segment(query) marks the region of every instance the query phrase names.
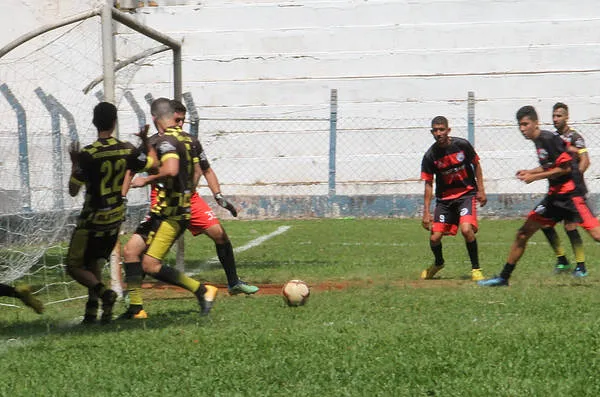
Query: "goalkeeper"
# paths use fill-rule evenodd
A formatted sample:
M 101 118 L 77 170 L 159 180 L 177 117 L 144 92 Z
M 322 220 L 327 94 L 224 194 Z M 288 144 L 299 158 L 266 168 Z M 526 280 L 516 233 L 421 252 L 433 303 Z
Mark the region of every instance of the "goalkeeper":
M 249 285 L 238 278 L 233 248 L 229 237 L 213 211 L 195 190 L 191 198 L 191 217 L 188 229 L 194 236 L 205 234 L 214 242 L 218 258 L 226 274 L 228 285 L 228 290 L 231 295 L 242 293 L 253 294 L 259 290 L 257 286 Z M 202 175 L 205 177 L 208 186 L 218 204 L 229 211 L 233 216 L 237 218 L 237 211 L 233 204 L 224 198 L 220 190 L 220 185 L 216 174 L 211 167 L 202 146 L 196 137 L 190 136 L 192 140 L 199 146 L 199 157 L 200 175 L 195 176 L 196 184 Z M 175 111 L 175 120 L 181 129 L 185 120 L 187 109 L 181 102 L 173 100 L 172 104 Z M 156 191 L 155 188 L 152 192 L 152 203 L 156 201 Z

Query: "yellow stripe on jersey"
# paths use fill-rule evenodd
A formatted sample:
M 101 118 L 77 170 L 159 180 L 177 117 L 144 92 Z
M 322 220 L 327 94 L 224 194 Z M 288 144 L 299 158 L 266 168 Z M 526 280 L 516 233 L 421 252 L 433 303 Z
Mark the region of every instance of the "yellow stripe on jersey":
M 163 162 L 168 159 L 170 158 L 174 158 L 178 160 L 179 160 L 180 157 L 179 156 L 177 153 L 167 153 L 161 157 L 160 161 Z
M 580 154 L 586 153 L 588 152 L 587 148 L 581 148 L 583 149 L 579 149 L 577 153 Z

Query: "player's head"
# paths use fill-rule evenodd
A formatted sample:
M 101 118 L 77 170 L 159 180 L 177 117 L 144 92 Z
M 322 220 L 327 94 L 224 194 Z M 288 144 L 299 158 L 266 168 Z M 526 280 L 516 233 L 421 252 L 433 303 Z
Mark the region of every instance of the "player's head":
M 177 100 L 173 100 L 171 101 L 174 111 L 175 121 L 180 128 L 182 128 L 185 120 L 187 110 L 184 104 Z
M 112 132 L 115 127 L 117 119 L 117 108 L 112 104 L 108 102 L 101 102 L 95 106 L 93 112 L 93 119 L 92 121 L 98 132 L 103 131 L 108 131 Z
M 151 105 L 151 114 L 155 125 L 159 132 L 163 133 L 166 128 L 172 127 L 176 125 L 174 114 L 174 109 L 170 99 L 162 97 L 153 101 Z
M 449 128 L 449 124 L 447 118 L 443 116 L 437 116 L 432 119 L 431 124 L 431 132 L 433 136 L 437 143 L 443 146 L 448 145 L 450 141 L 449 134 L 452 128 Z
M 519 125 L 519 129 L 526 139 L 534 139 L 539 135 L 538 118 L 537 112 L 533 106 L 528 105 L 522 107 L 517 111 L 516 116 Z
M 565 132 L 569 129 L 568 124 L 569 115 L 568 106 L 562 102 L 558 102 L 553 106 L 553 110 L 552 117 L 554 126 L 558 132 Z

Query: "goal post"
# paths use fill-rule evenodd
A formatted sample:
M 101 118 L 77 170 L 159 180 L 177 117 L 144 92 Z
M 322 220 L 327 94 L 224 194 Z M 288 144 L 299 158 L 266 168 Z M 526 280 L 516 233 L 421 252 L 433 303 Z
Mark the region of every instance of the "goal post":
M 81 208 L 81 196 L 74 199 L 65 194 L 69 170 L 68 143 L 75 139 L 92 142 L 97 137 L 91 121 L 91 109 L 101 100 L 112 102 L 119 108 L 119 138 L 127 140 L 135 139 L 131 121 L 137 114 L 137 121 L 145 119 L 135 99 L 151 93 L 135 78 L 141 69 L 150 65 L 160 73 L 168 73 L 168 78 L 152 88 L 160 91 L 172 82 L 172 91 L 159 94 L 182 100 L 182 73 L 181 50 L 182 42 L 144 24 L 129 14 L 114 7 L 112 0 L 105 0 L 95 8 L 66 17 L 56 22 L 44 25 L 20 36 L 0 49 L 0 159 L 0 200 L 0 282 L 24 281 L 35 286 L 35 293 L 43 295 L 47 304 L 82 298 L 81 291 L 64 271 L 66 244 L 73 228 L 75 219 Z M 148 191 L 134 191 L 129 203 L 144 209 L 148 201 Z M 116 280 L 120 260 L 119 249 L 112 254 L 111 279 Z M 172 50 L 172 59 L 166 61 L 164 53 Z M 95 87 L 102 82 L 102 92 Z M 127 39 L 118 39 L 121 34 Z

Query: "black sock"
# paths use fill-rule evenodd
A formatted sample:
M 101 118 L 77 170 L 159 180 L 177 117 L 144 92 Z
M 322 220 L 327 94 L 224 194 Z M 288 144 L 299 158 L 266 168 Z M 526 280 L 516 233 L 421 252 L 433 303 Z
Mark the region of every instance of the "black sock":
M 503 279 L 508 280 L 510 277 L 516 266 L 516 264 L 512 264 L 506 263 L 500 275 Z
M 230 287 L 234 286 L 239 280 L 236 269 L 235 259 L 233 250 L 231 242 L 227 241 L 226 243 L 222 244 L 215 244 L 217 254 L 219 259 L 226 274 L 227 280 Z
M 469 257 L 471 262 L 472 268 L 473 269 L 478 269 L 480 268 L 478 258 L 478 246 L 477 241 L 476 239 L 471 242 L 466 242 L 466 245 Z
M 430 246 L 431 250 L 434 254 L 435 260 L 434 264 L 437 266 L 443 266 L 444 264 L 444 260 L 442 250 L 442 245 L 441 241 L 438 245 L 434 245 L 430 240 Z

